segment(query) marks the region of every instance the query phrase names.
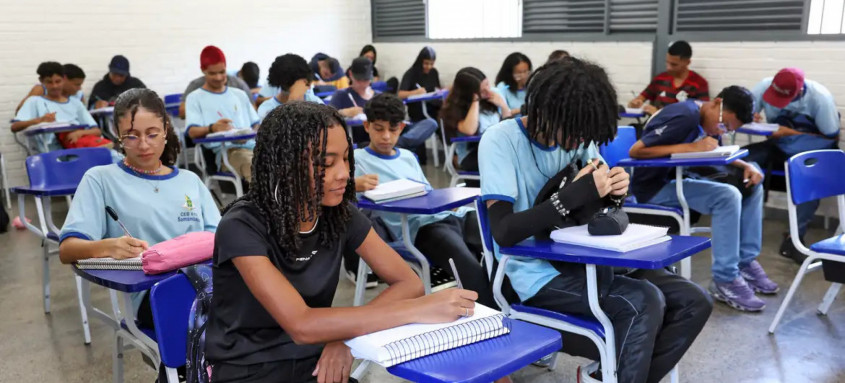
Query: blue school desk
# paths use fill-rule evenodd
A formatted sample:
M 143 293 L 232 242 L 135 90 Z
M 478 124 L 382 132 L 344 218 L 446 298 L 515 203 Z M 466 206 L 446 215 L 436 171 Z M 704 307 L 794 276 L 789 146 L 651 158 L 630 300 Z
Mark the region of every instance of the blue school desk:
M 511 320 L 511 332 L 505 335 L 416 359 L 387 368 L 388 373 L 414 382 L 429 383 L 488 383 L 508 375 L 545 356 L 561 349 L 561 334 L 555 330 L 517 320 Z
M 193 142 L 198 144 L 211 143 L 221 143 L 239 141 L 243 141 L 255 138 L 257 134 L 256 132 L 235 136 L 217 136 L 208 138 L 206 137 L 193 139 Z
M 683 189 L 683 178 L 684 168 L 694 166 L 720 166 L 729 164 L 748 155 L 748 150 L 742 149 L 728 157 L 710 158 L 676 159 L 672 159 L 668 157 L 648 159 L 633 159 L 629 158 L 618 161 L 616 166 L 623 167 L 675 167 L 676 192 L 683 215 L 684 225 L 682 229 L 682 233 L 690 233 L 690 229 L 691 225 L 690 220 L 689 206 L 684 196 Z M 691 260 L 685 257 L 681 262 L 681 275 L 688 279 L 691 277 Z M 647 201 L 638 201 L 642 203 L 647 203 Z
M 480 195 L 480 188 L 446 188 L 431 190 L 428 194 L 418 197 L 383 203 L 377 203 L 362 197 L 358 202 L 358 208 L 388 212 L 399 213 L 401 217 L 402 237 L 403 244 L 408 252 L 413 255 L 412 261 L 419 264 L 426 295 L 431 292 L 430 271 L 430 265 L 425 256 L 412 244 L 408 219 L 408 214 L 434 214 L 449 210 L 472 203 Z M 355 306 L 363 304 L 365 284 L 360 282 L 356 287 L 354 302 Z M 368 269 L 359 267 L 359 279 L 362 271 L 365 279 Z M 366 266 L 365 262 L 361 261 L 361 266 Z
M 449 93 L 448 89 L 440 89 L 433 92 L 415 96 L 411 96 L 402 101 L 406 104 L 421 102 L 421 110 L 424 117 L 431 119 L 435 121 L 440 121 L 438 116 L 431 117 L 427 109 L 428 101 L 445 100 Z M 437 146 L 439 145 L 435 134 L 429 137 L 428 141 L 432 149 L 434 164 L 435 168 L 440 166 Z M 452 157 L 447 157 L 443 159 L 445 163 L 449 163 L 452 159 Z M 446 145 L 445 141 L 443 144 Z
M 219 136 L 194 139 L 194 143 L 200 144 L 213 143 L 222 143 L 224 150 L 221 150 L 221 161 L 223 165 L 216 174 L 207 175 L 203 172 L 205 185 L 210 187 L 211 180 L 223 181 L 232 183 L 235 189 L 235 196 L 240 198 L 243 194 L 242 177 L 229 162 L 228 155 L 228 150 L 225 143 L 243 141 L 256 138 L 256 131 L 250 133 L 234 136 Z M 195 146 L 196 153 L 194 157 L 196 165 L 200 169 L 205 169 L 205 165 L 200 145 Z
M 114 106 L 110 106 L 101 108 L 88 111 L 97 122 L 99 127 L 103 129 L 111 135 L 113 139 L 118 139 L 119 135 L 113 123 Z
M 59 126 L 43 127 L 30 127 L 21 131 L 27 140 L 26 149 L 31 148 L 30 137 L 43 134 L 52 134 L 82 129 L 87 129 L 88 127 L 83 125 L 67 124 Z M 49 152 L 49 148 L 42 144 L 39 148 L 40 153 L 44 153 Z
M 416 96 L 411 96 L 405 99 L 404 102 L 406 104 L 418 102 L 425 102 L 445 99 L 448 95 L 449 91 L 445 89 L 441 89 L 433 92 L 431 92 Z
M 130 294 L 148 290 L 157 283 L 175 275 L 176 271 L 155 275 L 145 275 L 143 271 L 137 270 L 84 270 L 72 265 L 73 271 L 85 281 L 82 291 L 83 305 L 95 316 L 114 329 L 116 345 L 113 354 L 113 382 L 118 383 L 123 382 L 123 344 L 128 342 L 127 346 L 137 349 L 152 360 L 155 366 L 159 366 L 161 359 L 154 333 L 151 329 L 139 329 L 135 323 L 136 313 L 132 303 Z M 108 288 L 111 297 L 112 315 L 91 306 L 89 282 Z

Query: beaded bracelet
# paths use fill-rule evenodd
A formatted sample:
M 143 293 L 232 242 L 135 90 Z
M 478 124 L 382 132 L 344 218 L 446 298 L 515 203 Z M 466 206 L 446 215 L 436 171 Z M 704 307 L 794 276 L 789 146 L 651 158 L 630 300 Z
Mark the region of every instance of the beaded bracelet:
M 558 212 L 561 216 L 565 217 L 569 215 L 570 211 L 563 207 L 562 203 L 560 202 L 558 193 L 556 192 L 551 195 L 550 199 L 553 205 Z

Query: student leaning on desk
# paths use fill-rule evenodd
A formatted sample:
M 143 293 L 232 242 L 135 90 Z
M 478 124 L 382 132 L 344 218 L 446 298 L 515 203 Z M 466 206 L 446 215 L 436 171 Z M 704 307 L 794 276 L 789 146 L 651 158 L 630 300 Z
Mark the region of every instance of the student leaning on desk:
M 709 100 L 709 89 L 707 81 L 696 72 L 689 69 L 692 55 L 692 47 L 685 41 L 676 41 L 671 44 L 666 55 L 666 71 L 654 77 L 646 89 L 629 102 L 628 106 L 634 108 L 643 108 L 644 112 L 651 115 L 664 106 L 693 99 L 705 101 Z M 647 100 L 651 104 L 644 104 Z
M 214 382 L 347 382 L 353 357 L 343 341 L 357 336 L 414 322 L 441 323 L 472 315 L 477 293 L 468 290 L 450 289 L 424 296 L 422 283 L 400 256 L 378 237 L 365 217 L 354 207 L 354 159 L 344 120 L 333 107 L 307 102 L 290 102 L 276 108 L 266 116 L 259 131 L 255 152 L 254 180 L 249 191 L 226 210 L 217 232 L 213 261 L 214 292 L 206 337 L 206 358 L 212 363 Z M 341 256 L 344 250 L 355 251 L 390 286 L 364 307 L 330 307 L 337 287 Z

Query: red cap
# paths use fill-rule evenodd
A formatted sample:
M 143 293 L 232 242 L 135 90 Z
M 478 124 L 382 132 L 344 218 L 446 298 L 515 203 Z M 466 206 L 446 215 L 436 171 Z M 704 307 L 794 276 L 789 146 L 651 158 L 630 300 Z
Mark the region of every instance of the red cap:
M 777 108 L 784 108 L 803 90 L 804 82 L 804 72 L 798 68 L 784 68 L 775 75 L 770 86 L 763 95 L 763 100 L 767 103 Z
M 200 58 L 200 62 L 201 70 L 206 70 L 209 66 L 214 65 L 220 63 L 226 63 L 225 55 L 223 53 L 219 48 L 215 46 L 209 45 L 202 50 Z

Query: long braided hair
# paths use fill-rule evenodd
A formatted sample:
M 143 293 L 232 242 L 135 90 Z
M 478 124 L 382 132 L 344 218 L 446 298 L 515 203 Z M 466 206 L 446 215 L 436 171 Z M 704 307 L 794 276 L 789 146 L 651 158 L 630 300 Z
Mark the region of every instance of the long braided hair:
M 259 211 L 278 245 L 293 258 L 302 245 L 299 235 L 300 223 L 320 218 L 318 230 L 321 244 L 327 245 L 339 239 L 351 217 L 349 211 L 350 201 L 355 201 L 354 180 L 354 161 L 351 140 L 345 136 L 350 149 L 348 156 L 350 177 L 341 203 L 336 206 L 322 206 L 324 169 L 328 127 L 346 130 L 345 121 L 335 109 L 329 106 L 307 102 L 292 101 L 272 110 L 263 120 L 257 134 L 252 165 L 253 179 L 247 193 L 224 209 L 224 213 L 240 200 L 250 201 Z
M 618 116 L 618 108 L 616 92 L 603 68 L 595 64 L 575 58 L 550 62 L 537 69 L 528 81 L 525 103 L 528 120 L 528 133 L 534 141 L 545 142 L 553 141 L 568 150 L 578 146 L 582 140 L 586 144 L 592 142 L 598 145 L 611 141 L 616 135 Z

